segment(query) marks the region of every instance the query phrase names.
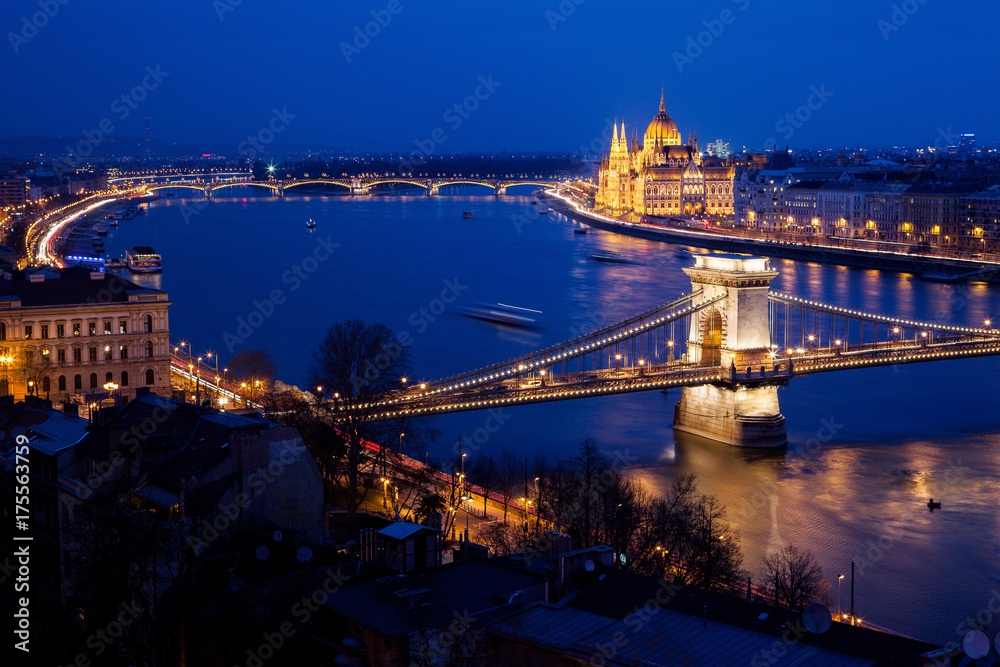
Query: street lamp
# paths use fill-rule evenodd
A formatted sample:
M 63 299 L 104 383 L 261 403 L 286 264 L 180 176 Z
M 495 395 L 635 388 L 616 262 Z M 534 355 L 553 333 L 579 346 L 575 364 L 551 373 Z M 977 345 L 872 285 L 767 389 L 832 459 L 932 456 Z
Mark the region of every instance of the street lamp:
M 840 593 L 841 589 L 841 583 L 845 576 L 844 574 L 840 574 L 838 577 L 838 620 L 841 615 L 841 597 Z

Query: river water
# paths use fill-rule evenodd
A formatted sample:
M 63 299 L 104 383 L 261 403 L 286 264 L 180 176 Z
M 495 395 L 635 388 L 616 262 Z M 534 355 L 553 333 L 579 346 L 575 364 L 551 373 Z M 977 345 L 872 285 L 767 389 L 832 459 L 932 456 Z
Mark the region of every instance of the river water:
M 599 231 L 574 235 L 575 223 L 559 214 L 537 215 L 527 190 L 519 197 L 468 196 L 289 197 L 283 200 L 247 195 L 213 200 L 166 198 L 152 203 L 148 215 L 124 222 L 108 237 L 108 254 L 120 256 L 131 245 L 150 245 L 163 255 L 163 274 L 133 279 L 170 292 L 172 336 L 193 341 L 193 351 L 220 350 L 225 361 L 236 348 L 264 348 L 275 358 L 281 379 L 301 386 L 312 348 L 332 322 L 355 318 L 380 322 L 411 335 L 416 378 L 429 380 L 510 358 L 664 303 L 690 289 L 681 268 L 693 264 L 688 249 Z M 442 439 L 430 449 L 430 456 L 448 457 L 460 437 L 473 455 L 509 449 L 532 460 L 540 451 L 551 460 L 571 457 L 582 437 L 593 436 L 609 456 L 624 460 L 651 490 L 664 489 L 677 474 L 695 473 L 701 492 L 719 497 L 740 533 L 747 567 L 757 576 L 764 552 L 790 543 L 815 553 L 831 583 L 830 606 L 837 607 L 837 574 L 845 574 L 840 606 L 849 609 L 851 561 L 855 563 L 855 610 L 863 619 L 931 642 L 961 641 L 960 623 L 1000 597 L 1000 358 L 983 358 L 831 373 L 797 379 L 778 392 L 791 443 L 786 452 L 762 454 L 674 434 L 670 423 L 678 395 L 655 392 L 519 407 L 494 414 L 471 412 L 438 418 Z M 813 300 L 920 320 L 980 326 L 985 318 L 1000 319 L 1000 286 L 929 284 L 909 275 L 778 260 L 774 289 Z M 462 317 L 457 308 L 476 302 L 500 302 L 542 311 L 538 329 L 513 329 Z M 594 250 L 614 250 L 632 259 L 630 264 L 604 264 L 587 259 Z M 924 503 L 933 495 L 944 507 L 931 513 Z M 311 217 L 319 224 L 311 233 L 304 224 Z

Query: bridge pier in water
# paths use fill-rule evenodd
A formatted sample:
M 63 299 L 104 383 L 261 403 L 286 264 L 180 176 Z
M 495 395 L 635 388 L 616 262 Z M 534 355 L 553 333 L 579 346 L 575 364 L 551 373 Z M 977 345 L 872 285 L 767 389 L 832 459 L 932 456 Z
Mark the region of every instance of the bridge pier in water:
M 691 279 L 693 291 L 701 290 L 705 300 L 721 296 L 722 300 L 691 318 L 685 362 L 698 365 L 710 364 L 722 366 L 724 377 L 748 376 L 759 371 L 759 382 L 727 382 L 682 388 L 680 399 L 675 408 L 673 428 L 736 446 L 773 448 L 787 445 L 787 436 L 784 416 L 780 414 L 777 392 L 778 384 L 765 378 L 775 370 L 770 338 L 769 283 L 779 273 L 771 269 L 766 258 L 731 255 L 695 255 L 695 267 L 684 269 Z

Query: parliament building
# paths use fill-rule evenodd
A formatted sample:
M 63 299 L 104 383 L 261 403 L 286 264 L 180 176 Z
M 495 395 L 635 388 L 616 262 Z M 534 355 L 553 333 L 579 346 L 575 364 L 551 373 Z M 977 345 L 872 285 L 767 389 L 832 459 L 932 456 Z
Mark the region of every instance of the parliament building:
M 604 157 L 600 171 L 595 206 L 614 215 L 671 216 L 691 216 L 704 214 L 724 218 L 733 216 L 733 164 L 729 159 L 703 158 L 698 148 L 697 133 L 689 134 L 687 144 L 683 143 L 676 124 L 666 112 L 664 99 L 661 93 L 659 112 L 648 125 L 640 146 L 638 138 L 634 134 L 630 142 L 623 121 L 620 133 L 616 122 L 610 153 Z

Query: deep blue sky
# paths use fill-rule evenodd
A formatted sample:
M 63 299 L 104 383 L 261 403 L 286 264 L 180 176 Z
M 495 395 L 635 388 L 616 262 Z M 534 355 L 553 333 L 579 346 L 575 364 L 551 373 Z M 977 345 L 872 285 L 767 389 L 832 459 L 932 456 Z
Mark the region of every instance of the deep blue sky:
M 25 18 L 40 12 L 38 0 L 4 0 L 0 16 L 4 101 L 0 111 L 0 137 L 78 135 L 109 117 L 120 135 L 142 136 L 144 115 L 150 115 L 154 139 L 237 144 L 269 123 L 274 107 L 295 115 L 274 141 L 357 149 L 410 151 L 438 127 L 447 137 L 434 152 L 574 150 L 599 136 L 607 118 L 624 117 L 629 128 L 644 128 L 657 109 L 661 82 L 665 85 L 668 110 L 683 131 L 695 125 L 702 143 L 720 137 L 739 145 L 760 146 L 771 136 L 784 145 L 790 126 L 774 127 L 781 118 L 809 100 L 811 85 L 833 93 L 787 141 L 795 148 L 840 145 L 933 145 L 941 132 L 975 131 L 981 143 L 997 140 L 999 3 L 963 0 L 802 2 L 753 0 L 612 3 L 599 0 L 507 1 L 503 3 L 397 0 L 401 9 L 349 63 L 340 46 L 394 2 L 179 0 L 168 2 L 41 0 L 59 9 L 26 43 L 20 41 Z M 112 101 L 142 83 L 145 67 L 158 65 L 168 75 L 124 121 Z M 444 112 L 476 91 L 478 76 L 490 77 L 501 85 L 458 127 Z M 727 9 L 732 18 L 693 61 L 678 67 L 674 57 Z M 916 11 L 890 33 L 895 3 Z

